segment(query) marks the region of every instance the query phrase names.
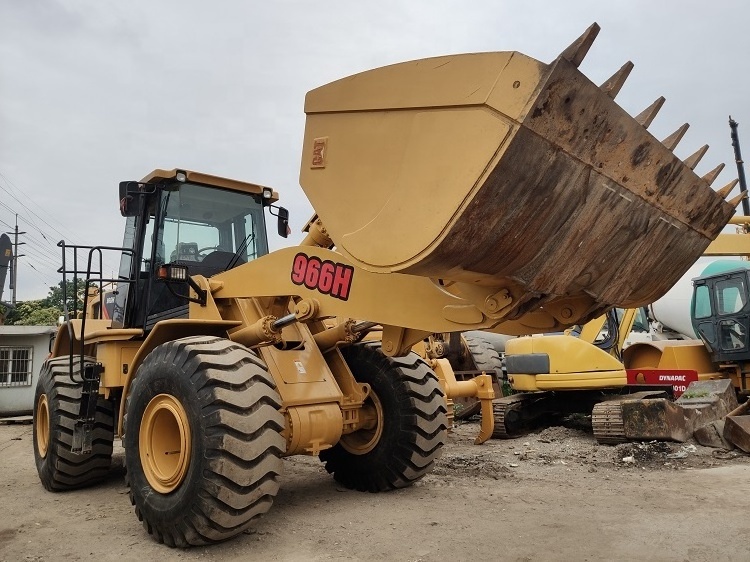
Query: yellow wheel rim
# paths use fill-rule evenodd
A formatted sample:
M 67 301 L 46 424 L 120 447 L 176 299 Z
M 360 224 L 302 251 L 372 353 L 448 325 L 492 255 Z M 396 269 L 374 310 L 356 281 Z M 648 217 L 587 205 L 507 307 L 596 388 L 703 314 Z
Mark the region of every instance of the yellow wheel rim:
M 46 394 L 42 394 L 39 399 L 36 410 L 36 445 L 38 453 L 41 458 L 45 458 L 48 452 L 50 435 L 50 421 L 48 401 Z
M 383 409 L 380 401 L 375 392 L 371 391 L 359 413 L 360 421 L 360 429 L 349 434 L 343 435 L 340 440 L 342 447 L 349 452 L 356 455 L 362 455 L 372 451 L 379 442 L 382 435 L 383 427 Z
M 174 491 L 183 481 L 189 467 L 191 448 L 191 430 L 185 410 L 178 400 L 173 395 L 161 394 L 154 397 L 147 406 L 142 417 L 139 436 L 140 462 L 147 480 L 155 491 L 165 494 Z

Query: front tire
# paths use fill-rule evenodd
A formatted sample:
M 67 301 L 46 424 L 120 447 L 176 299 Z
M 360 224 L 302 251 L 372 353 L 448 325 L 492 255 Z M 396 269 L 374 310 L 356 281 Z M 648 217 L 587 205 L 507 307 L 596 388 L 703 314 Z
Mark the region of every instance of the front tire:
M 92 441 L 92 451 L 87 454 L 71 453 L 74 426 L 79 416 L 82 392 L 81 380 L 80 357 L 73 357 L 73 380 L 70 371 L 70 356 L 62 356 L 46 360 L 41 368 L 34 399 L 33 431 L 34 459 L 40 480 L 45 489 L 55 492 L 81 488 L 97 483 L 106 477 L 110 470 L 114 436 L 114 403 L 100 396 L 97 401 Z M 95 363 L 95 358 L 83 357 L 86 363 Z
M 381 351 L 379 342 L 367 342 L 342 349 L 342 353 L 357 382 L 370 384 L 371 392 L 363 409 L 374 422 L 367 427 L 342 437 L 337 445 L 320 453 L 320 458 L 336 481 L 349 488 L 364 491 L 377 492 L 409 486 L 429 472 L 440 454 L 447 437 L 447 424 L 445 400 L 436 375 L 418 355 L 411 353 L 401 358 L 388 358 Z
M 210 544 L 231 538 L 248 528 L 251 520 L 269 510 L 279 487 L 277 479 L 282 469 L 281 455 L 285 449 L 283 416 L 279 411 L 281 400 L 263 362 L 250 349 L 221 338 L 196 336 L 165 343 L 155 348 L 139 367 L 127 398 L 124 443 L 126 454 L 126 481 L 136 513 L 146 529 L 158 541 L 174 547 Z

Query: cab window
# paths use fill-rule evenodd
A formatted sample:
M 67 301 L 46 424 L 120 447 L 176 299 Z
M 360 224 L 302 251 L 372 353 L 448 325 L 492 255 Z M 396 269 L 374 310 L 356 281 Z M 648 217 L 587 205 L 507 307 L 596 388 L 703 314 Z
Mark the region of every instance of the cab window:
M 716 298 L 718 313 L 721 315 L 737 313 L 744 308 L 746 301 L 746 293 L 744 277 L 738 276 L 716 282 Z

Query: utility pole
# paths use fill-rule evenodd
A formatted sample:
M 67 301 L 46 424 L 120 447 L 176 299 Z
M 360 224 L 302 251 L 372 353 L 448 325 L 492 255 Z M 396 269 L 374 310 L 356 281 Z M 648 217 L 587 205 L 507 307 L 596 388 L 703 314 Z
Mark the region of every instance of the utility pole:
M 738 172 L 738 179 L 740 187 L 740 191 L 743 192 L 747 190 L 747 186 L 744 169 L 744 162 L 742 159 L 738 135 L 738 123 L 729 116 L 730 134 Z M 746 216 L 750 216 L 750 204 L 747 197 L 742 199 L 743 213 Z
M 15 220 L 15 226 L 13 234 L 14 234 L 14 247 L 11 265 L 11 275 L 9 287 L 12 289 L 12 304 L 16 306 L 17 276 L 17 261 L 19 257 L 23 257 L 24 255 L 18 253 L 18 246 L 26 243 L 17 241 L 20 234 L 26 234 L 26 232 L 19 232 L 18 223 L 18 216 L 16 213 Z
M 4 233 L 0 235 L 0 306 L 3 302 L 2 298 L 4 290 L 5 282 L 8 273 L 10 269 L 10 263 L 12 259 L 13 252 L 13 248 L 11 240 L 7 234 Z

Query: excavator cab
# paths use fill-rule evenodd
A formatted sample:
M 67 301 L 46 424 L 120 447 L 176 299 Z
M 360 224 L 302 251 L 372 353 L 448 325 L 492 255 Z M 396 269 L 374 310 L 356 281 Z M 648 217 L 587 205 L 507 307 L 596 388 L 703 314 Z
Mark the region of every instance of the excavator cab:
M 190 276 L 199 275 L 208 277 L 233 268 L 268 253 L 268 247 L 263 209 L 279 198 L 271 188 L 192 172 L 177 170 L 169 171 L 157 170 L 140 182 L 122 182 L 120 186 L 120 213 L 127 218 L 119 275 L 112 318 L 114 327 L 138 327 L 147 331 L 160 320 L 187 317 Z M 177 266 L 186 273 L 181 280 L 163 280 L 163 265 Z M 279 218 L 285 220 L 288 214 L 280 211 Z
M 697 278 L 693 281 L 694 287 L 691 311 L 691 317 L 694 329 L 710 351 L 714 362 L 736 362 L 750 360 L 750 343 L 748 337 L 750 332 L 749 277 L 750 265 L 735 261 L 723 266 L 733 269 Z

